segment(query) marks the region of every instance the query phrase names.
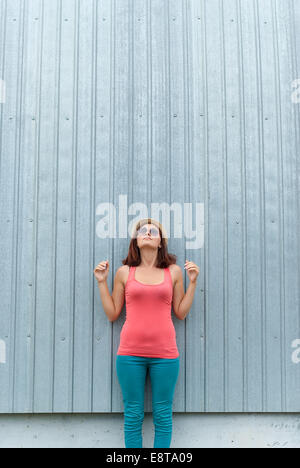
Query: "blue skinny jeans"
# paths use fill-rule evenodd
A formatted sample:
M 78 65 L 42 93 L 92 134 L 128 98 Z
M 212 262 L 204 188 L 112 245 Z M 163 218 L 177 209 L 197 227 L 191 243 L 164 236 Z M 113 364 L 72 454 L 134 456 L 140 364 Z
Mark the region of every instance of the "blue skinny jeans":
M 124 435 L 126 448 L 142 448 L 142 428 L 144 417 L 144 399 L 147 368 L 150 374 L 152 394 L 152 406 L 153 420 L 155 429 L 154 448 L 166 448 L 170 447 L 172 435 L 172 408 L 174 392 L 179 372 L 180 362 L 179 357 L 172 359 L 145 357 L 128 355 L 117 355 L 116 360 L 116 369 L 123 396 L 124 410 Z

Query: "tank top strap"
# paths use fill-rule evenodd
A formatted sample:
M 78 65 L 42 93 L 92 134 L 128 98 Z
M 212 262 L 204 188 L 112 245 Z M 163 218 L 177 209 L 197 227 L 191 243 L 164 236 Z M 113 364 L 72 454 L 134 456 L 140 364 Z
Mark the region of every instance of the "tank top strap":
M 130 266 L 129 269 L 129 274 L 127 282 L 131 281 L 134 277 L 134 272 L 136 267 L 134 266 Z
M 173 283 L 172 278 L 169 267 L 168 266 L 165 270 L 167 273 L 167 277 L 169 278 L 169 282 L 173 288 Z

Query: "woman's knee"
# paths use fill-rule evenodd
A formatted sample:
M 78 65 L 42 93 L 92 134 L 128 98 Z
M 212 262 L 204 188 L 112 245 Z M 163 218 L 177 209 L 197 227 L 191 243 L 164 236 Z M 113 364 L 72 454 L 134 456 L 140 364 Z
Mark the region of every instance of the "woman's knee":
M 138 426 L 142 425 L 144 418 L 144 410 L 143 406 L 142 406 L 136 402 L 126 402 L 124 409 L 125 424 L 127 425 L 134 426 Z
M 155 426 L 167 428 L 165 429 L 170 430 L 172 429 L 172 402 L 168 401 L 164 401 L 162 402 L 157 402 L 153 403 L 153 421 L 155 425 Z

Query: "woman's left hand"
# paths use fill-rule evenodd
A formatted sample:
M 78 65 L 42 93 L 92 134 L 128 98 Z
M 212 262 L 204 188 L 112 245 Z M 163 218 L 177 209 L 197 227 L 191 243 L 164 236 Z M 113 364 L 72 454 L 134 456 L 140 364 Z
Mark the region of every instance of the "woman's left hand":
M 191 283 L 192 283 L 196 282 L 198 274 L 199 274 L 199 267 L 193 262 L 186 260 L 185 264 L 184 269 L 186 269 Z

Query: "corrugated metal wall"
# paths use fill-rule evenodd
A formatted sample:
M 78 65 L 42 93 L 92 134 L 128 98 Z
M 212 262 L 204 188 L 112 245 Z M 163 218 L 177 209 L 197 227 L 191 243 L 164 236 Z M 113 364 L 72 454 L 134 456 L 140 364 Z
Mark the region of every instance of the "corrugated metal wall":
M 185 250 L 185 239 L 170 239 L 169 250 L 177 255 L 182 268 L 187 257 L 201 267 L 193 308 L 184 322 L 173 317 L 182 362 L 173 407 L 176 412 L 261 412 L 300 411 L 300 365 L 292 361 L 292 342 L 300 337 L 299 288 L 299 147 L 299 105 L 292 101 L 292 83 L 300 77 L 300 6 L 298 0 L 19 0 L 0 0 L 0 77 L 6 85 L 6 97 L 0 108 L 1 255 L 0 284 L 1 297 L 0 330 L 1 355 L 0 372 L 0 412 L 122 412 L 123 404 L 115 369 L 115 357 L 126 308 L 116 323 L 109 323 L 103 311 L 92 270 L 99 261 L 109 258 L 111 267 L 109 286 L 112 290 L 113 276 L 127 253 L 130 238 L 100 239 L 96 234 L 98 203 L 111 202 L 118 208 L 120 194 L 128 196 L 128 205 L 136 202 L 205 203 L 205 237 L 203 249 Z M 151 411 L 150 384 L 147 380 L 145 410 Z

